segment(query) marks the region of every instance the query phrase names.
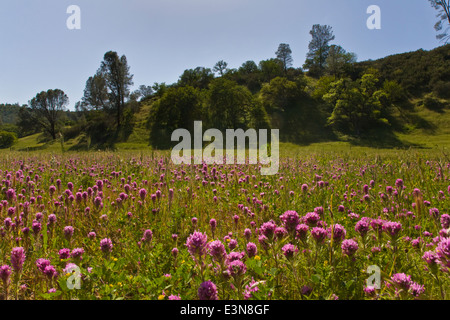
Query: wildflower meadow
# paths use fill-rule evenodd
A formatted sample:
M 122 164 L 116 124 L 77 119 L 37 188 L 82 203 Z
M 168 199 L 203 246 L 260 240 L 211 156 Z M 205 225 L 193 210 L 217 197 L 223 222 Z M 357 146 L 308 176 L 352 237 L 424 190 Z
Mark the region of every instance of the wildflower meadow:
M 450 298 L 450 238 L 449 233 L 450 163 L 437 156 L 430 158 L 406 152 L 381 156 L 375 154 L 333 155 L 322 153 L 280 157 L 278 175 L 260 175 L 261 166 L 245 164 L 232 165 L 183 164 L 174 166 L 167 153 L 72 153 L 51 155 L 47 153 L 7 153 L 0 156 L 1 196 L 0 261 L 1 297 L 6 300 L 74 299 L 225 300 L 267 300 L 366 299 L 437 300 Z

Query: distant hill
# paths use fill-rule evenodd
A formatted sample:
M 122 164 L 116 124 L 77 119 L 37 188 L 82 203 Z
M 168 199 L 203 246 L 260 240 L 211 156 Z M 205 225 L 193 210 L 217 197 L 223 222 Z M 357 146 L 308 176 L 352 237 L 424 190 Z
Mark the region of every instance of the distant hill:
M 414 97 L 418 97 L 426 93 L 434 92 L 439 98 L 450 98 L 450 44 L 436 48 L 430 51 L 426 51 L 421 49 L 416 51 L 388 56 L 377 60 L 372 60 L 356 63 L 355 68 L 356 76 L 368 68 L 375 68 L 379 70 L 382 79 L 395 80 Z
M 9 124 L 16 124 L 18 120 L 18 116 L 20 107 L 18 104 L 0 104 L 0 125 Z

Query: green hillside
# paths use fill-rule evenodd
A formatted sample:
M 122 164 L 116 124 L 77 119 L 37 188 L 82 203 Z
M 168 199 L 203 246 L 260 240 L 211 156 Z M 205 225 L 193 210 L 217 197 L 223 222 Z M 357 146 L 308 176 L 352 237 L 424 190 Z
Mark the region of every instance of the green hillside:
M 395 136 L 400 142 L 399 146 L 402 148 L 450 149 L 450 106 L 447 101 L 447 106 L 439 111 L 430 110 L 421 105 L 416 105 L 413 110 L 408 111 L 407 115 L 398 115 L 399 122 L 404 116 L 408 120 L 402 120 L 408 123 L 408 130 L 404 132 L 396 132 Z M 146 127 L 147 117 L 150 107 L 149 105 L 144 105 L 139 113 L 135 114 L 137 120 L 132 133 L 126 142 L 121 142 L 116 144 L 117 150 L 133 150 L 152 149 L 148 142 L 149 132 Z M 11 148 L 14 150 L 22 151 L 43 150 L 54 152 L 61 152 L 61 141 L 47 142 L 42 141 L 42 134 L 36 134 L 18 139 L 18 143 Z M 341 141 L 314 142 L 310 144 L 301 146 L 289 143 L 282 143 L 282 148 L 297 150 L 302 149 L 314 151 L 333 150 L 337 151 L 342 150 L 342 151 L 357 147 L 357 142 Z M 64 142 L 64 150 L 69 150 L 78 144 L 83 137 L 78 136 Z M 375 143 L 370 146 L 370 142 L 360 148 L 371 147 L 378 147 Z M 415 103 L 419 104 L 421 100 L 416 100 Z M 411 119 L 417 120 L 415 125 Z
M 296 145 L 306 149 L 374 148 L 385 149 L 429 148 L 438 149 L 450 147 L 450 44 L 430 51 L 421 50 L 386 57 L 378 60 L 358 62 L 346 66 L 346 72 L 338 77 L 331 74 L 325 69 L 322 77 L 294 68 L 283 71 L 276 59 L 262 60 L 258 66 L 249 60 L 238 69 L 231 69 L 216 78 L 209 69 L 201 68 L 186 70 L 178 82 L 170 85 L 156 84 L 148 91 L 152 93 L 139 101 L 131 100 L 127 103 L 121 133 L 114 132 L 114 123 L 98 111 L 87 111 L 65 112 L 59 136 L 52 142 L 48 134 L 38 133 L 20 137 L 12 149 L 21 151 L 44 150 L 55 152 L 107 149 L 120 150 L 165 149 L 171 148 L 158 145 L 158 140 L 170 141 L 170 134 L 174 128 L 188 128 L 196 120 L 202 120 L 205 126 L 220 128 L 279 128 L 284 148 L 292 148 Z M 366 95 L 368 109 L 376 108 L 366 114 L 374 119 L 364 123 L 364 112 L 358 115 L 363 124 L 357 131 L 346 130 L 351 112 L 335 120 L 338 105 L 347 103 L 350 108 L 354 107 L 352 101 L 358 101 Z M 0 113 L 9 127 L 9 131 L 22 132 L 17 117 L 19 106 L 1 106 Z M 342 100 L 355 93 L 360 95 L 353 100 Z M 353 88 L 346 93 L 341 90 L 349 86 Z

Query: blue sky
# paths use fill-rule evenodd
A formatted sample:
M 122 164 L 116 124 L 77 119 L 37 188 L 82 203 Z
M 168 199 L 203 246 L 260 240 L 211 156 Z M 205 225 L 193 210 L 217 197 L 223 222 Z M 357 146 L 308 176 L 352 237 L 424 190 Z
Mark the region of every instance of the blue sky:
M 134 78 L 134 87 L 160 82 L 175 83 L 185 69 L 201 66 L 212 68 L 218 60 L 225 60 L 231 68 L 237 68 L 247 60 L 259 61 L 274 57 L 279 43 L 288 43 L 293 51 L 294 67 L 300 67 L 304 62 L 310 37 L 309 32 L 313 23 L 332 25 L 336 38 L 334 44 L 342 45 L 345 49 L 356 53 L 359 61 L 379 58 L 388 55 L 421 49 L 429 50 L 441 45 L 435 37 L 436 12 L 426 0 L 185 0 L 0 0 L 0 103 L 16 103 L 25 104 L 40 91 L 57 88 L 62 89 L 69 97 L 71 109 L 81 99 L 87 78 L 96 72 L 105 52 L 112 50 L 126 55 Z M 67 7 L 75 4 L 81 8 L 81 30 L 70 30 L 66 27 Z M 378 5 L 381 9 L 381 30 L 370 30 L 365 26 L 369 15 L 365 12 L 370 5 Z

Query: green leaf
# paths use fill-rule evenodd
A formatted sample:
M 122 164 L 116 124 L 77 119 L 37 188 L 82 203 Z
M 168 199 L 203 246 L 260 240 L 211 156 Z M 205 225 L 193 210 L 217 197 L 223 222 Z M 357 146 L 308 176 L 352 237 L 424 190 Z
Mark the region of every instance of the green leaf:
M 315 284 L 319 284 L 321 282 L 321 278 L 320 275 L 316 274 L 315 274 L 313 275 L 312 275 L 311 279 Z
M 348 281 L 347 281 L 345 285 L 347 289 L 350 289 L 352 285 L 353 285 L 355 281 L 354 280 L 350 280 Z
M 67 286 L 67 280 L 65 278 L 61 277 L 58 279 L 59 287 L 60 287 L 62 291 L 67 292 L 69 290 Z
M 270 273 L 274 276 L 275 276 L 279 273 L 279 269 L 275 268 L 271 268 L 270 271 Z

